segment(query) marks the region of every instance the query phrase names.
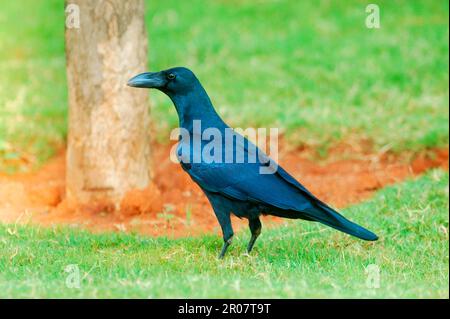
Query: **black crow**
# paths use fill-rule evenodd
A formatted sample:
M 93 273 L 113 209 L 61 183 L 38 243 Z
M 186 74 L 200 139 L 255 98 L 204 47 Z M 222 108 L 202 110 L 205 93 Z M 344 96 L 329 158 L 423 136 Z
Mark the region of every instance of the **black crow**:
M 128 85 L 133 87 L 158 89 L 169 96 L 175 106 L 179 118 L 180 138 L 177 148 L 177 155 L 182 167 L 201 188 L 211 204 L 222 229 L 224 244 L 219 257 L 223 257 L 231 243 L 233 232 L 230 216 L 231 212 L 238 217 L 248 219 L 251 236 L 247 251 L 251 251 L 261 231 L 260 215 L 265 214 L 294 219 L 301 219 L 319 222 L 364 240 L 373 241 L 379 239 L 374 233 L 348 220 L 316 197 L 259 148 L 229 127 L 216 112 L 205 90 L 193 72 L 186 68 L 176 67 L 164 71 L 142 73 L 129 80 Z

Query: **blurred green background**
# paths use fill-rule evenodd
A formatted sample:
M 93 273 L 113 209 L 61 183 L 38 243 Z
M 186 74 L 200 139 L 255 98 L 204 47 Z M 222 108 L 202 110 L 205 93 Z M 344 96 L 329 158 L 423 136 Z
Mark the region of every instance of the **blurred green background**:
M 168 0 L 164 1 L 147 1 L 146 16 L 150 48 L 149 70 L 159 70 L 174 66 L 187 66 L 196 72 L 206 88 L 219 112 L 234 127 L 278 127 L 291 145 L 307 145 L 322 150 L 339 141 L 366 142 L 373 143 L 374 150 L 417 151 L 432 147 L 448 145 L 448 79 L 448 1 L 378 1 L 381 13 L 381 29 L 368 29 L 365 25 L 367 3 L 363 1 L 265 1 L 229 0 L 215 1 L 197 0 L 187 1 Z M 21 158 L 34 165 L 41 163 L 64 145 L 66 133 L 67 99 L 64 48 L 64 13 L 62 0 L 0 1 L 0 171 L 13 171 L 21 168 L 12 164 L 15 158 Z M 177 117 L 169 99 L 157 92 L 151 92 L 154 137 L 161 142 L 167 141 L 169 130 L 177 125 Z

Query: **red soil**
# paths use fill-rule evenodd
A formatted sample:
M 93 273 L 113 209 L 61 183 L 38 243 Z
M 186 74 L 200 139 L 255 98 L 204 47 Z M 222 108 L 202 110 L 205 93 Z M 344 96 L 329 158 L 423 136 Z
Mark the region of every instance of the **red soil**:
M 180 166 L 171 162 L 169 158 L 170 146 L 154 145 L 155 180 L 155 184 L 144 190 L 129 191 L 122 202 L 120 212 L 112 213 L 95 209 L 70 209 L 64 200 L 65 176 L 65 153 L 61 153 L 36 172 L 11 176 L 0 174 L 0 222 L 11 223 L 35 223 L 43 225 L 66 224 L 76 227 L 82 227 L 94 231 L 134 231 L 154 236 L 163 235 L 174 237 L 193 235 L 209 232 L 219 232 L 219 227 L 208 201 L 199 189 L 182 170 Z M 384 153 L 376 154 L 346 146 L 340 146 L 331 150 L 329 159 L 320 163 L 311 159 L 311 151 L 307 150 L 281 151 L 279 155 L 281 165 L 320 198 L 334 206 L 340 208 L 367 199 L 378 189 L 424 172 L 428 169 L 438 167 L 448 170 L 448 149 L 440 149 L 421 153 L 412 158 Z M 234 218 L 233 223 L 236 229 L 246 225 L 246 221 Z M 275 223 L 281 220 L 271 217 L 264 217 L 265 223 Z M 345 159 L 345 154 L 351 154 L 351 159 Z

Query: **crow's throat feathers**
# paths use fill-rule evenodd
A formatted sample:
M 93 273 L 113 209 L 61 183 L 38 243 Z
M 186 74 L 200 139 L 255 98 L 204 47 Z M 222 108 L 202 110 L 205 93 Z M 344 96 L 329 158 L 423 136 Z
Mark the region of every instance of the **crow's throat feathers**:
M 179 119 L 179 127 L 192 131 L 194 120 L 200 120 L 203 127 L 215 127 L 219 129 L 227 127 L 226 125 L 216 111 L 207 93 L 201 84 L 198 82 L 194 85 L 192 90 L 184 94 L 181 94 L 169 92 L 167 94 L 170 98 L 175 106 Z

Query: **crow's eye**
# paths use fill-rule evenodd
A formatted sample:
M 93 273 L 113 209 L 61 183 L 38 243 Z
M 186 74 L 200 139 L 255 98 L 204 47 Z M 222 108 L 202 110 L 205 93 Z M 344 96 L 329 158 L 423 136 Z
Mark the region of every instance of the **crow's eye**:
M 170 80 L 176 79 L 174 78 L 176 77 L 175 74 L 171 73 L 167 75 L 167 78 Z

